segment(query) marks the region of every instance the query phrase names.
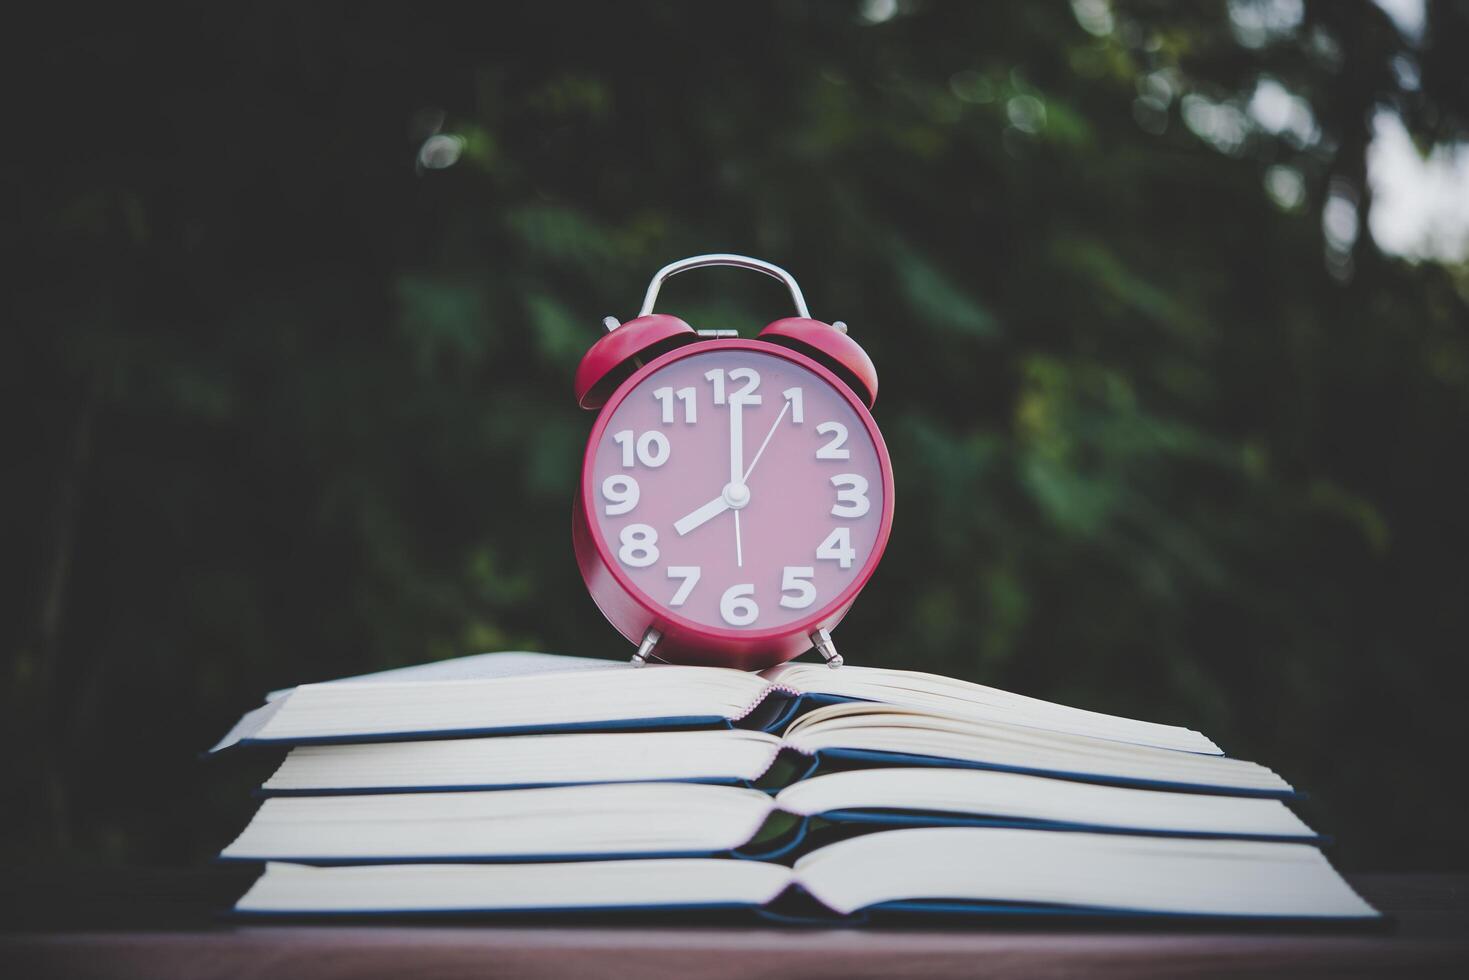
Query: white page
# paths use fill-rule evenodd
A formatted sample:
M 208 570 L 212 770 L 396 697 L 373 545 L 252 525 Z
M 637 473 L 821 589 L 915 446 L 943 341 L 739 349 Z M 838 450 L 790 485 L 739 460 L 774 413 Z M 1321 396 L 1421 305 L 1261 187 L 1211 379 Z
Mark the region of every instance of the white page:
M 632 666 L 627 660 L 614 660 L 526 651 L 504 651 L 478 654 L 373 672 L 320 682 L 326 684 L 380 683 L 386 682 L 479 680 L 534 674 L 606 669 L 626 669 Z M 271 691 L 266 697 L 266 701 L 273 701 L 291 692 L 295 687 Z
M 1189 833 L 1219 833 L 1308 837 L 1315 833 L 1280 801 L 1115 787 L 1004 772 L 933 768 L 894 768 L 844 771 L 818 776 L 784 788 L 775 798 L 780 809 L 806 817 L 841 810 L 897 809 L 1075 823 L 1106 827 Z
M 619 854 L 710 853 L 737 848 L 753 838 L 775 806 L 767 794 L 747 788 L 688 783 L 630 783 L 503 791 L 269 798 L 244 830 L 220 855 L 226 858 L 260 860 L 472 859 Z
M 671 668 L 587 670 L 468 681 L 374 682 L 304 685 L 250 716 L 257 724 L 240 723 L 213 751 L 217 751 L 239 740 L 286 741 L 321 738 L 407 737 L 433 733 L 696 717 L 736 719 L 744 715 L 768 692 L 769 686 L 760 676 L 719 668 L 685 667 Z
M 1183 751 L 1219 754 L 1218 746 L 1201 734 L 1185 728 L 1135 720 L 1048 702 L 957 679 L 920 672 L 850 665 L 834 671 L 819 665 L 791 663 L 767 670 L 764 675 L 773 682 L 807 692 L 822 693 L 912 707 L 957 716 L 999 721 L 1069 733 L 1088 735 Z
M 431 912 L 556 909 L 587 909 L 650 906 L 763 905 L 773 900 L 790 882 L 790 869 L 760 862 L 703 859 L 635 860 L 514 865 L 391 865 L 321 868 L 272 862 L 236 905 L 238 911 L 290 913 Z
M 846 703 L 822 707 L 803 716 L 786 729 L 786 742 L 807 754 L 837 748 L 884 752 L 903 752 L 930 757 L 1109 778 L 1139 779 L 1272 792 L 1290 791 L 1290 785 L 1266 767 L 1242 760 L 1170 750 L 993 721 L 937 715 L 917 709 L 871 703 Z
M 849 913 L 881 903 L 905 900 L 958 900 L 1057 904 L 1084 908 L 1242 916 L 1368 917 L 1377 915 L 1334 870 L 1317 848 L 1306 844 L 1184 839 L 991 828 L 935 828 L 897 830 L 848 839 L 806 855 L 795 863 L 796 877 L 817 899 L 838 912 Z
M 665 780 L 756 780 L 768 770 L 780 749 L 780 739 L 762 732 L 723 729 L 634 733 L 556 734 L 425 741 L 302 746 L 292 749 L 278 770 L 262 787 L 269 791 L 314 791 L 475 786 L 515 786 Z

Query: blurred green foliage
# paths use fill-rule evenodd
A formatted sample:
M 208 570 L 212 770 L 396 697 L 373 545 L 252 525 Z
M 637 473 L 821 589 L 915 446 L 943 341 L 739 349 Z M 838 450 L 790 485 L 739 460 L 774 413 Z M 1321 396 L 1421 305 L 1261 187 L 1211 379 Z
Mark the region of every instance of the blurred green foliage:
M 891 549 L 837 638 L 851 662 L 931 669 L 1078 705 L 1194 726 L 1315 793 L 1306 816 L 1339 839 L 1348 867 L 1465 867 L 1468 854 L 1450 798 L 1462 751 L 1460 663 L 1468 630 L 1469 324 L 1465 268 L 1385 258 L 1368 235 L 1325 237 L 1320 215 L 1333 195 L 1371 213 L 1364 158 L 1374 111 L 1398 112 L 1424 148 L 1466 135 L 1466 6 L 1430 0 L 1424 39 L 1412 45 L 1372 3 L 901 3 L 219 7 L 149 15 L 129 8 L 42 29 L 20 63 L 31 84 L 6 119 L 21 141 L 3 162 L 10 310 L 0 349 L 6 454 L 3 617 L 6 853 L 127 862 L 198 862 L 238 827 L 247 779 L 194 756 L 271 687 L 499 647 L 625 656 L 629 651 L 590 604 L 571 559 L 568 506 L 590 417 L 572 404 L 570 376 L 605 314 L 631 316 L 654 269 L 683 255 L 728 249 L 773 259 L 797 274 L 818 318 L 847 320 L 883 378 L 876 414 L 891 447 L 900 493 Z M 659 306 L 702 326 L 754 330 L 789 311 L 776 283 L 714 270 L 671 282 Z M 1303 135 L 1262 130 L 1244 110 L 1263 75 L 1305 99 L 1315 128 Z

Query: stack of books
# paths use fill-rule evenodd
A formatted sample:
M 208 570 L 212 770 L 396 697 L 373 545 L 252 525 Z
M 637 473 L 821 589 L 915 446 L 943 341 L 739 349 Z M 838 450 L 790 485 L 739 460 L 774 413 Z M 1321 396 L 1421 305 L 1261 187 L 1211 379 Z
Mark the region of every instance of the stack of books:
M 1262 765 L 1228 757 L 1198 732 L 1058 705 L 950 678 L 902 670 L 792 663 L 754 674 L 719 668 L 627 665 L 585 658 L 501 652 L 275 692 L 212 750 L 248 745 L 286 747 L 284 762 L 261 788 L 266 800 L 221 858 L 264 865 L 235 911 L 248 915 L 533 914 L 694 911 L 850 922 L 951 915 L 1199 916 L 1243 920 L 1376 921 L 1381 917 L 1337 874 L 1320 850 L 1324 840 L 1289 809 L 1293 787 Z

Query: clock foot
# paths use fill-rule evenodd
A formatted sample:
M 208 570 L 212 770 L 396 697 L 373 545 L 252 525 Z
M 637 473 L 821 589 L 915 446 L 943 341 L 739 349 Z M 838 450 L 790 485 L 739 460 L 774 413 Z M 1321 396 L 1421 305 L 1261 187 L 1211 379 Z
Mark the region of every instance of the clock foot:
M 652 655 L 653 649 L 661 639 L 661 632 L 650 626 L 645 633 L 637 651 L 633 655 L 630 662 L 635 667 L 643 667 Z
M 823 657 L 828 667 L 835 669 L 841 667 L 844 662 L 843 658 L 836 650 L 829 631 L 823 627 L 811 634 L 812 642 L 817 650 Z

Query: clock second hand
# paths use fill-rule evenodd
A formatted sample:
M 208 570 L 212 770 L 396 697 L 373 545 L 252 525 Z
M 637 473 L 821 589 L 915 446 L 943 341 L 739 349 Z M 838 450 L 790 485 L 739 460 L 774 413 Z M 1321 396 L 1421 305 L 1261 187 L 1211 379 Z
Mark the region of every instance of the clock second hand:
M 741 485 L 747 483 L 750 475 L 753 471 L 771 440 L 777 428 L 790 408 L 791 402 L 787 400 L 777 418 L 770 428 L 751 462 L 742 475 L 740 481 Z

